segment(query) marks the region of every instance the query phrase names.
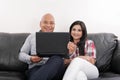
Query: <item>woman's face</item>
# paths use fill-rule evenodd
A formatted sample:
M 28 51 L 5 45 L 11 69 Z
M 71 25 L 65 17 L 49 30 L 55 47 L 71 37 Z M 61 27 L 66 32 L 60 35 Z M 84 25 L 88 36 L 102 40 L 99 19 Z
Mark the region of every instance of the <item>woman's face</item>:
M 80 25 L 74 25 L 71 31 L 71 35 L 73 38 L 73 40 L 80 40 L 80 39 L 82 36 L 82 30 Z

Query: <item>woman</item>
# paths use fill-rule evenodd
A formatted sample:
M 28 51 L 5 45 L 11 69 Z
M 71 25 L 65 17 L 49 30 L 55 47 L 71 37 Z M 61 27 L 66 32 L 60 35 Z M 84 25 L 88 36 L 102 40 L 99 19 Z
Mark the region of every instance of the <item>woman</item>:
M 74 21 L 70 27 L 70 32 L 69 30 L 70 36 L 70 41 L 67 46 L 67 47 L 69 51 L 70 59 L 71 61 L 64 75 L 63 80 L 84 80 L 96 78 L 100 75 L 99 74 L 97 67 L 94 65 L 96 60 L 95 61 L 96 57 L 96 51 L 94 43 L 92 40 L 88 40 L 87 37 L 87 32 L 85 24 L 81 21 L 75 21 L 75 23 Z

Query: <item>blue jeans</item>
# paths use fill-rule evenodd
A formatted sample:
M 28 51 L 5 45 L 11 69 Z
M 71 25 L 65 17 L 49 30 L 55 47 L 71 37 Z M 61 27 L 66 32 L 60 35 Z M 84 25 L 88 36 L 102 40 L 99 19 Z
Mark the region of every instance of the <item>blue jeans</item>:
M 54 80 L 55 77 L 56 79 L 56 75 L 60 73 L 59 72 L 63 69 L 64 65 L 64 63 L 62 57 L 58 56 L 53 56 L 51 57 L 50 57 L 48 61 L 43 65 L 39 66 L 36 66 L 29 70 L 28 71 L 28 79 L 31 80 Z

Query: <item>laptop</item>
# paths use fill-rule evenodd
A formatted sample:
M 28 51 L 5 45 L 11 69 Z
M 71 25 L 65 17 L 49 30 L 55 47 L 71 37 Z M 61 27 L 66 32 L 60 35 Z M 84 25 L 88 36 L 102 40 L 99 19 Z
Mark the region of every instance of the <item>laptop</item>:
M 67 59 L 68 55 L 68 52 L 67 45 L 69 41 L 69 33 L 65 32 L 36 32 L 36 47 L 37 55 L 41 57 L 49 57 L 54 55 L 58 55 L 64 57 L 66 57 Z

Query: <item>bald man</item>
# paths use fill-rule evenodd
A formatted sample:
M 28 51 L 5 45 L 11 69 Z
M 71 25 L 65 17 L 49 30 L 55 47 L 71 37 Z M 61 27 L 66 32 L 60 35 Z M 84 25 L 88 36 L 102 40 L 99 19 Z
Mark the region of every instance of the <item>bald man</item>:
M 27 37 L 27 38 L 20 51 L 19 56 L 19 60 L 21 60 L 21 61 L 26 63 L 29 64 L 29 70 L 27 72 L 28 80 L 56 80 L 54 79 L 59 72 L 64 63 L 62 58 L 59 56 L 54 56 L 47 58 L 49 57 L 40 57 L 35 54 L 37 54 L 36 51 L 36 42 L 35 33 L 31 34 Z M 53 32 L 55 27 L 55 21 L 53 16 L 51 15 L 53 14 L 48 13 L 44 15 L 43 16 L 41 19 L 40 24 L 40 28 L 41 28 L 40 32 Z

